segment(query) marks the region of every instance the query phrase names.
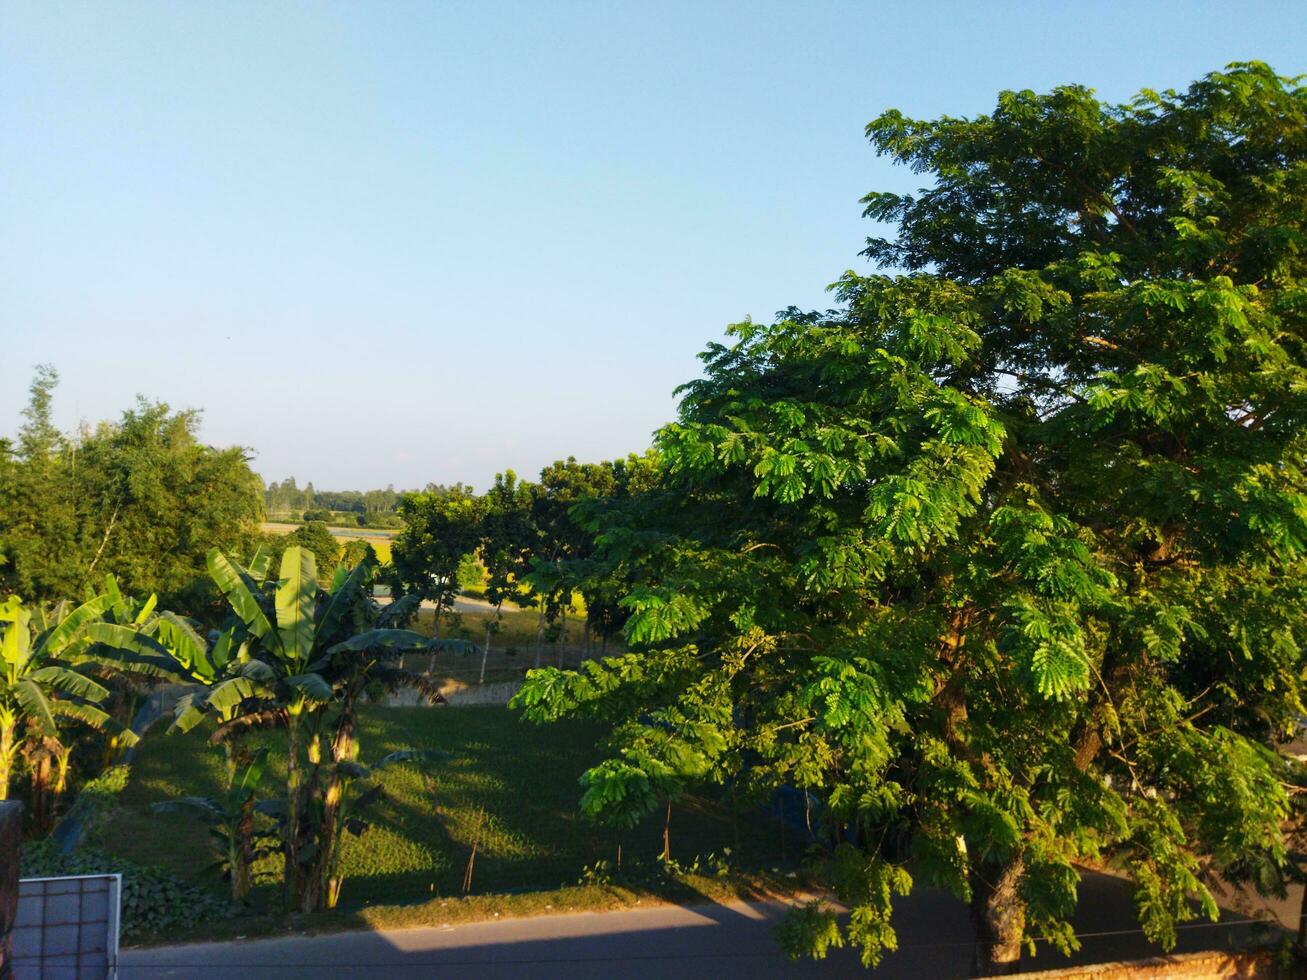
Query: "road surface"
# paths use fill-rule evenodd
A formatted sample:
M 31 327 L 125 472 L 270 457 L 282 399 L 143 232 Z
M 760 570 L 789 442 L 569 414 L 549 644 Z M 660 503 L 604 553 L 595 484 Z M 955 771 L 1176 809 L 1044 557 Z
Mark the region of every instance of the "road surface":
M 685 907 L 658 906 L 612 912 L 556 915 L 429 928 L 125 950 L 119 963 L 122 980 L 173 978 L 239 977 L 243 980 L 321 977 L 390 980 L 474 976 L 481 980 L 516 980 L 521 977 L 584 980 L 673 977 L 677 980 L 788 977 L 868 977 L 850 950 L 833 950 L 826 961 L 791 963 L 777 948 L 771 931 L 786 909 L 776 902 Z M 921 890 L 899 903 L 894 914 L 902 948 L 887 956 L 873 977 L 921 980 L 969 975 L 971 929 L 965 906 L 939 892 Z M 1073 963 L 1157 955 L 1136 931 L 1128 893 L 1118 880 L 1091 874 L 1084 881 L 1076 927 L 1083 937 L 1083 950 Z M 1219 947 L 1248 927 L 1224 924 L 1182 930 L 1179 950 Z M 1069 965 L 1060 955 L 1042 949 L 1026 968 L 1047 969 Z

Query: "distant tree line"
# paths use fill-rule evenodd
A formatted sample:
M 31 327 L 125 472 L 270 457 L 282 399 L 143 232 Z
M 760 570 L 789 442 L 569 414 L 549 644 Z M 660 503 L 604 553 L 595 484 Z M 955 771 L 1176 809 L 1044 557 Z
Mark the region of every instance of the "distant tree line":
M 397 526 L 395 515 L 402 493 L 390 485 L 385 488 L 365 491 L 338 491 L 316 490 L 311 481 L 301 488 L 293 476 L 269 483 L 264 490 L 264 503 L 268 515 L 329 522 L 340 519 L 337 515 L 352 515 L 355 523 L 373 526 Z

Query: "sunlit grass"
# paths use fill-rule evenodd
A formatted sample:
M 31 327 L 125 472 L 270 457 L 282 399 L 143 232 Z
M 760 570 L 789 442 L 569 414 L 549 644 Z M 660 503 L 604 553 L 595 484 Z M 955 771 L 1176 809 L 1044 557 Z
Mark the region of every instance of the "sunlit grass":
M 624 861 L 653 862 L 661 849 L 661 817 L 629 832 L 594 825 L 578 813 L 579 775 L 599 758 L 597 729 L 585 723 L 563 723 L 537 728 L 502 707 L 428 708 L 364 708 L 360 728 L 364 761 L 404 748 L 436 749 L 449 753 L 448 759 L 429 772 L 393 768 L 384 777 L 386 800 L 372 811 L 373 825 L 346 843 L 343 905 L 401 903 L 458 894 L 473 844 L 477 847 L 473 892 L 553 888 L 576 883 L 584 867 L 602 859 L 615 864 L 620 845 Z M 181 814 L 154 814 L 150 803 L 179 796 L 219 794 L 223 770 L 219 753 L 208 746 L 203 731 L 181 736 L 154 732 L 142 742 L 120 810 L 108 826 L 105 849 L 136 862 L 161 865 L 184 876 L 194 875 L 212 859 L 205 827 Z M 781 853 L 777 824 L 755 815 L 733 815 L 729 806 L 689 797 L 674 806 L 671 825 L 672 856 L 682 860 L 731 848 L 734 862 L 747 866 L 775 863 Z M 258 901 L 270 906 L 276 892 L 277 860 L 266 861 Z M 270 795 L 277 792 L 285 767 L 276 752 L 263 788 Z M 218 892 L 223 886 L 212 871 L 199 879 Z M 281 735 L 264 733 L 259 739 L 282 743 Z

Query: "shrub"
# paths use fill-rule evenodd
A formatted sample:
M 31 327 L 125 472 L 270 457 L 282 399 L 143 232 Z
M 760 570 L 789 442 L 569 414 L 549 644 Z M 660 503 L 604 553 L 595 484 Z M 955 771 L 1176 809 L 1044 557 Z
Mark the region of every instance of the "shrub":
M 62 852 L 56 842 L 49 839 L 23 845 L 20 861 L 22 877 L 45 877 L 120 873 L 122 877 L 121 936 L 129 942 L 154 934 L 170 934 L 191 928 L 201 920 L 227 916 L 232 912 L 230 906 L 202 889 L 156 867 L 137 865 L 95 849 L 78 849 L 66 854 Z

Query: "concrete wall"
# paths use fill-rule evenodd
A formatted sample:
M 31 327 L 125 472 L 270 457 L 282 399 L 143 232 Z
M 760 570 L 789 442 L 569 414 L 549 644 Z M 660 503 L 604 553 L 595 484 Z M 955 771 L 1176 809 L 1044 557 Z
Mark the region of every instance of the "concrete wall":
M 1272 952 L 1233 953 L 1214 951 L 1156 957 L 1144 960 L 1115 962 L 1020 974 L 1022 980 L 1201 980 L 1276 980 L 1280 976 Z

